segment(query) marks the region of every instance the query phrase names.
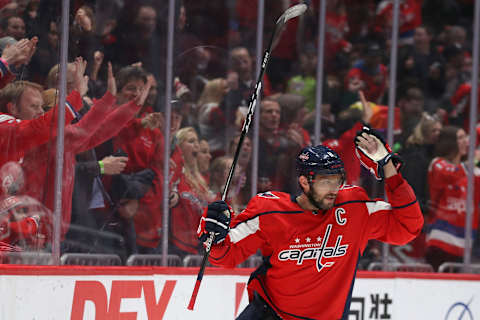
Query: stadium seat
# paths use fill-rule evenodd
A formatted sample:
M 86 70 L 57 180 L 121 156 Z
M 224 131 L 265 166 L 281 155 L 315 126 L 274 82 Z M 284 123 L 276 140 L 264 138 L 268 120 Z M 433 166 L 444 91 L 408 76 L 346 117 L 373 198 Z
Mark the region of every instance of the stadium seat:
M 243 262 L 236 267 L 241 268 L 256 268 L 262 264 L 263 262 L 263 256 L 253 255 L 251 256 Z
M 0 256 L 0 263 L 5 264 L 12 264 L 33 265 L 54 265 L 53 259 L 51 253 L 41 252 L 3 252 Z
M 186 255 L 183 260 L 183 266 L 186 267 L 197 267 L 201 265 L 203 257 L 202 255 Z M 208 260 L 206 266 L 211 266 Z
M 383 271 L 406 272 L 434 272 L 433 268 L 430 264 L 424 263 L 386 263 L 386 270 L 382 268 L 385 266 L 382 262 L 371 262 L 368 267 L 368 271 Z
M 67 253 L 62 255 L 60 259 L 61 261 L 61 265 L 74 265 L 97 266 L 115 266 L 122 265 L 121 259 L 118 255 L 112 254 L 97 254 L 75 253 Z
M 128 257 L 126 264 L 128 266 L 162 266 L 162 254 L 133 254 Z M 171 254 L 167 254 L 167 266 L 183 266 L 181 258 L 177 255 Z
M 447 262 L 440 264 L 438 272 L 445 273 L 469 273 L 480 274 L 480 264 L 473 264 L 467 265 L 463 263 Z

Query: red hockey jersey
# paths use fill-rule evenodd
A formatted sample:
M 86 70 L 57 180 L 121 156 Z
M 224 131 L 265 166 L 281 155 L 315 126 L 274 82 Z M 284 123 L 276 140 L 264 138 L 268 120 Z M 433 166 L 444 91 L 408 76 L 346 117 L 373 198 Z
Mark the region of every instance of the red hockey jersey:
M 171 190 L 178 193 L 178 202 L 171 209 L 171 224 L 170 228 L 171 238 L 171 242 L 180 249 L 191 254 L 198 254 L 199 245 L 196 230 L 204 209 L 207 205 L 209 200 L 213 200 L 213 195 L 210 195 L 208 190 L 203 190 L 203 194 L 193 188 L 189 183 L 185 175 L 184 163 L 180 147 L 176 147 L 171 158 L 175 165 L 172 166 L 170 172 Z
M 470 101 L 471 85 L 470 83 L 462 83 L 457 89 L 452 97 L 450 101 L 454 109 L 450 112 L 449 116 L 454 118 L 458 117 L 464 120 L 462 124 L 465 131 L 468 132 L 469 130 Z M 476 101 L 480 101 L 480 86 L 477 90 L 477 94 L 478 100 Z M 480 112 L 480 103 L 477 103 L 477 112 Z
M 101 99 L 96 101 L 94 105 L 78 123 L 65 127 L 65 144 L 62 195 L 62 238 L 66 233 L 70 224 L 73 187 L 75 175 L 75 155 L 90 149 L 102 143 L 116 135 L 135 115 L 142 107 L 131 101 L 113 108 L 116 98 L 108 93 Z M 24 159 L 23 167 L 26 178 L 25 193 L 30 196 L 42 202 L 48 209 L 53 210 L 54 200 L 54 181 L 55 163 L 54 158 L 56 153 L 55 140 L 51 143 L 45 144 L 28 152 Z
M 430 164 L 428 174 L 428 181 L 430 196 L 430 213 L 431 219 L 429 229 L 426 240 L 427 247 L 432 246 L 437 247 L 451 254 L 458 256 L 463 256 L 465 245 L 466 202 L 467 196 L 467 174 L 466 169 L 463 164 L 457 165 L 449 162 L 442 158 L 434 158 Z M 480 175 L 477 168 L 475 171 L 474 217 L 472 227 L 473 238 L 475 238 L 475 231 L 478 226 L 479 211 L 478 206 L 480 202 Z
M 348 313 L 358 260 L 369 239 L 376 239 L 393 244 L 405 244 L 419 234 L 423 224 L 423 217 L 411 186 L 398 174 L 386 180 L 386 189 L 389 202 L 370 200 L 363 188 L 355 186 L 348 186 L 341 189 L 332 209 L 321 212 L 304 211 L 290 194 L 278 192 L 269 192 L 258 195 L 252 199 L 245 210 L 233 219 L 229 233 L 225 241 L 212 247 L 210 258 L 211 264 L 233 267 L 260 249 L 263 256 L 269 257 L 268 263 L 258 269 L 252 276 L 248 286 L 250 295 L 254 290 L 262 296 L 283 319 L 339 319 L 345 317 Z
M 370 74 L 366 71 L 365 66 L 363 61 L 359 61 L 352 69 L 351 68 L 345 77 L 344 85 L 347 87 L 352 78 L 358 78 L 365 83 L 364 93 L 367 100 L 379 103 L 379 98 L 381 98 L 385 92 L 387 84 L 388 72 L 387 68 L 384 64 L 379 64 L 376 69 L 374 74 Z
M 18 161 L 24 156 L 25 152 L 35 147 L 40 146 L 56 136 L 57 126 L 57 120 L 58 108 L 54 108 L 40 117 L 32 120 L 23 120 L 17 119 L 8 114 L 0 114 L 0 145 L 3 149 L 0 153 L 0 167 L 10 161 Z M 66 104 L 65 123 L 68 124 L 74 119 L 75 111 L 81 110 L 82 102 L 80 94 L 76 91 L 72 91 L 67 98 Z
M 141 119 L 133 119 L 118 135 L 114 140 L 114 150 L 123 149 L 128 155 L 128 160 L 127 165 L 123 173 L 127 174 L 149 168 L 155 172 L 155 176 L 152 187 L 148 191 L 139 201 L 139 207 L 134 217 L 135 229 L 137 236 L 137 243 L 143 246 L 154 248 L 158 246 L 161 235 L 160 231 L 162 226 L 162 204 L 161 199 L 163 195 L 163 180 L 164 142 L 163 135 L 158 128 L 153 129 L 144 128 L 141 123 Z
M 400 6 L 399 27 L 400 37 L 408 33 L 412 36 L 415 29 L 422 24 L 422 4 L 423 0 L 405 0 L 400 2 Z M 394 1 L 390 0 L 383 0 L 378 5 L 376 15 L 375 32 L 383 32 L 392 26 L 393 22 L 393 11 Z

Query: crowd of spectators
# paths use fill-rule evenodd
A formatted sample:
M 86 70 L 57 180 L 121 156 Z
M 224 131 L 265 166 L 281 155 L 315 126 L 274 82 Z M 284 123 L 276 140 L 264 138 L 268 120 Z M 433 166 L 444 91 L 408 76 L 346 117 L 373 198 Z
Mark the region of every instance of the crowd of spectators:
M 257 0 L 176 0 L 171 119 L 165 119 L 165 97 L 167 61 L 168 4 L 159 0 L 123 1 L 72 0 L 69 27 L 65 142 L 61 214 L 61 252 L 116 253 L 125 261 L 132 254 L 162 254 L 162 234 L 169 232 L 169 253 L 181 256 L 200 253 L 196 235 L 197 223 L 207 203 L 221 198 L 256 79 Z M 386 134 L 388 121 L 389 62 L 393 0 L 327 1 L 321 129 L 321 137 L 314 137 L 317 76 L 319 0 L 311 0 L 306 14 L 289 21 L 275 45 L 263 83 L 261 101 L 255 116 L 259 118 L 258 163 L 252 164 L 253 129 L 244 140 L 226 202 L 239 214 L 253 193 L 277 190 L 296 194 L 298 188 L 293 160 L 298 151 L 317 139 L 337 151 L 345 162 L 348 183 L 363 185 L 372 197 L 382 196 L 382 185 L 365 173 L 354 154 L 353 138 L 364 123 Z M 468 135 L 472 65 L 471 35 L 473 0 L 401 0 L 393 149 L 405 159 L 403 174 L 415 190 L 427 222 L 421 236 L 408 246 L 393 248 L 389 258 L 399 262 L 429 262 L 436 270 L 443 261 L 462 261 L 465 239 L 467 176 L 465 161 L 467 146 L 477 140 L 475 131 Z M 51 250 L 54 194 L 59 65 L 60 1 L 12 0 L 0 2 L 0 170 L 1 188 L 0 239 L 3 251 Z M 303 1 L 265 0 L 264 43 L 268 41 L 277 17 L 288 7 Z M 381 258 L 378 243 L 369 243 L 360 268 Z M 472 235 L 477 238 L 480 187 L 476 190 Z M 164 179 L 169 178 L 168 208 L 163 207 Z M 164 141 L 164 130 L 169 124 L 171 141 Z M 257 181 L 252 183 L 252 168 L 257 168 Z M 169 215 L 169 226 L 162 225 L 164 215 Z M 171 155 L 164 154 L 165 144 L 170 145 Z M 171 172 L 162 172 L 167 160 Z M 473 258 L 480 257 L 476 243 Z

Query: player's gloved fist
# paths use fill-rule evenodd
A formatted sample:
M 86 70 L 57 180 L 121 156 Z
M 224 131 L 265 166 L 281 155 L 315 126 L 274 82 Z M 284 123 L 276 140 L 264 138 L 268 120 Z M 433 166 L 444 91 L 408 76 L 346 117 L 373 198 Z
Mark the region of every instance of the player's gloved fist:
M 201 242 L 205 242 L 212 231 L 215 235 L 213 243 L 214 245 L 223 241 L 229 232 L 230 226 L 231 215 L 232 211 L 225 201 L 216 201 L 209 204 L 205 210 L 202 216 L 197 232 L 198 237 Z
M 361 131 L 357 132 L 355 139 L 356 150 L 356 154 L 362 165 L 370 171 L 374 175 L 377 180 L 383 180 L 384 176 L 383 166 L 391 159 L 398 172 L 402 164 L 402 161 L 398 155 L 394 153 L 388 144 L 383 139 L 377 131 L 372 129 L 368 126 L 364 126 Z

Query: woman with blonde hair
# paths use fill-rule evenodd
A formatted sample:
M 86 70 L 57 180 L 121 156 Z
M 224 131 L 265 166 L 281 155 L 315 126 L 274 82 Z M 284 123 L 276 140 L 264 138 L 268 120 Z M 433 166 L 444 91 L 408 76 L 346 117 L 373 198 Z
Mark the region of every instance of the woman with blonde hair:
M 427 177 L 428 167 L 434 156 L 434 146 L 439 136 L 442 124 L 437 117 L 424 112 L 419 122 L 414 129 L 411 135 L 407 138 L 404 150 L 400 151 L 405 164 L 402 170 L 402 174 L 414 190 L 420 205 L 424 211 L 428 200 L 428 192 Z
M 226 141 L 224 132 L 225 132 L 226 115 L 220 106 L 229 89 L 226 79 L 221 78 L 217 78 L 207 82 L 203 91 L 197 103 L 198 108 L 198 117 L 199 129 L 201 136 L 205 138 L 208 142 L 212 153 L 215 157 L 224 154 Z
M 175 135 L 175 144 L 174 151 L 171 158 L 172 168 L 170 173 L 171 181 L 171 186 L 170 205 L 171 209 L 170 244 L 170 252 L 182 256 L 189 254 L 198 254 L 200 248 L 198 242 L 196 232 L 201 215 L 208 202 L 213 200 L 209 192 L 208 186 L 198 167 L 198 162 L 197 157 L 200 150 L 198 135 L 193 127 L 186 127 L 177 131 Z

